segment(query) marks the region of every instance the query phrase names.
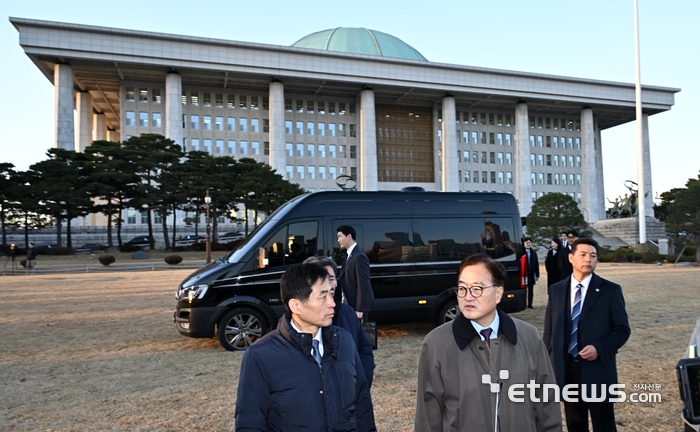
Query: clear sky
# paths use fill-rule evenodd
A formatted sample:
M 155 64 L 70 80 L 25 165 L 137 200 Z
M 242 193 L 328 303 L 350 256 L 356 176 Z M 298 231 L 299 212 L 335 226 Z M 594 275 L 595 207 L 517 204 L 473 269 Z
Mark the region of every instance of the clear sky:
M 53 140 L 54 88 L 24 53 L 18 43 L 18 33 L 8 20 L 9 16 L 281 45 L 289 45 L 309 33 L 335 27 L 365 27 L 394 35 L 416 48 L 430 61 L 455 64 L 631 83 L 635 82 L 634 33 L 634 0 L 589 0 L 585 2 L 565 2 L 552 0 L 440 1 L 436 3 L 412 0 L 335 2 L 310 0 L 298 1 L 230 1 L 211 0 L 203 3 L 175 0 L 120 1 L 116 3 L 72 0 L 5 1 L 0 4 L 0 56 L 2 63 L 0 74 L 4 98 L 0 106 L 0 124 L 3 136 L 0 142 L 0 162 L 12 162 L 20 171 L 43 159 Z M 700 124 L 700 77 L 700 28 L 697 24 L 700 8 L 699 0 L 639 0 L 642 84 L 679 88 L 673 110 L 649 118 L 653 188 L 654 196 L 675 187 L 683 187 L 688 178 L 697 178 L 700 168 L 700 134 L 696 130 Z M 633 122 L 602 132 L 604 174 L 606 197 L 613 199 L 627 192 L 623 184 L 626 179 L 637 181 L 636 126 Z

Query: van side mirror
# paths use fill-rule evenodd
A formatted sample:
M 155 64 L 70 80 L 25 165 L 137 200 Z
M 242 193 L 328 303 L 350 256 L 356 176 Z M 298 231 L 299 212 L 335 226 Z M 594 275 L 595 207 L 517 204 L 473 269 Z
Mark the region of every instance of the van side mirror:
M 521 216 L 521 224 L 522 226 L 526 226 L 527 224 L 527 218 L 523 216 L 522 218 Z
M 268 266 L 268 260 L 266 257 L 266 249 L 264 248 L 259 248 L 258 261 L 257 269 L 258 268 L 264 268 Z

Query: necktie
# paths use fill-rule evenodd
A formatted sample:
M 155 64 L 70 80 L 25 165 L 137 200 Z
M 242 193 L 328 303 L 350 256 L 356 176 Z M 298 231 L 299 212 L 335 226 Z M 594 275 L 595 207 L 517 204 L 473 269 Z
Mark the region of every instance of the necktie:
M 581 303 L 581 293 L 583 286 L 581 283 L 576 286 L 576 291 L 574 300 L 574 304 L 572 310 L 572 323 L 571 329 L 569 349 L 569 353 L 574 357 L 578 355 L 578 347 L 577 340 L 578 324 L 580 315 Z
M 317 363 L 320 365 L 322 361 L 321 355 L 319 349 L 319 342 L 316 338 L 312 340 L 313 349 L 312 354 Z
M 490 337 L 493 331 L 491 328 L 485 328 L 480 331 L 480 334 L 484 337 L 486 342 L 490 349 Z

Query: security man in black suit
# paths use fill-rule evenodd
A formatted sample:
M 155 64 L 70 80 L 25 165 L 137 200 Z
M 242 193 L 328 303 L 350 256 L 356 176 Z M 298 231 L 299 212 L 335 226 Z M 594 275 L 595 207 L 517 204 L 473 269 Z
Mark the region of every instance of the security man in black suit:
M 568 231 L 567 236 L 567 241 L 563 245 L 561 252 L 557 254 L 559 258 L 559 269 L 560 275 L 562 279 L 566 279 L 571 275 L 573 270 L 571 264 L 569 260 L 569 256 L 571 253 L 572 245 L 579 235 L 577 231 L 572 229 Z
M 593 432 L 603 432 L 616 431 L 613 404 L 610 400 L 610 385 L 617 384 L 616 353 L 626 342 L 631 334 L 621 287 L 594 274 L 596 268 L 598 243 L 590 238 L 580 238 L 572 243 L 569 259 L 573 269 L 572 275 L 550 287 L 549 300 L 546 312 L 543 340 L 549 351 L 558 385 L 562 388 L 569 384 L 578 384 L 578 402 L 564 402 L 567 428 L 570 432 L 588 431 L 588 412 L 590 412 Z M 586 395 L 594 395 L 591 386 L 595 385 L 599 396 L 602 383 L 608 393 L 602 402 L 586 402 L 582 400 L 583 386 L 587 386 Z
M 370 269 L 369 260 L 363 249 L 359 247 L 356 241 L 356 232 L 354 228 L 347 225 L 343 225 L 337 228 L 337 237 L 340 247 L 346 249 L 347 253 L 347 257 L 342 266 L 339 278 L 340 285 L 345 302 L 355 309 L 356 314 L 359 320 L 364 321 L 369 321 L 368 315 L 374 306 L 374 295 L 371 284 L 370 277 Z
M 540 277 L 539 264 L 537 253 L 531 249 L 532 243 L 531 238 L 524 238 L 524 245 L 527 258 L 528 274 L 528 292 L 527 307 L 533 309 L 534 286 L 539 278 Z

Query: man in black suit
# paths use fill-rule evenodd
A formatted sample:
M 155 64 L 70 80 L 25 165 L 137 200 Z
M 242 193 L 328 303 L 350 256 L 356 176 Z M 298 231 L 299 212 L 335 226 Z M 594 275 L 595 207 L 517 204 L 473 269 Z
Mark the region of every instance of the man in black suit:
M 567 241 L 563 245 L 561 253 L 558 253 L 559 257 L 559 270 L 562 280 L 568 278 L 572 273 L 572 266 L 569 260 L 569 255 L 571 254 L 571 250 L 573 242 L 577 239 L 579 235 L 577 231 L 572 229 L 568 231 L 567 236 Z
M 534 295 L 534 286 L 540 275 L 538 258 L 536 252 L 531 249 L 532 243 L 531 238 L 525 238 L 524 241 L 525 252 L 527 257 L 528 275 L 528 294 L 527 307 L 532 309 L 533 308 L 532 304 Z
M 611 385 L 617 384 L 616 354 L 629 338 L 630 330 L 621 287 L 594 274 L 597 262 L 597 242 L 589 238 L 580 238 L 572 243 L 569 257 L 573 270 L 572 275 L 550 287 L 549 300 L 546 313 L 543 339 L 549 351 L 558 385 L 562 388 L 570 384 L 577 385 L 579 402 L 564 402 L 567 428 L 570 432 L 588 431 L 588 413 L 589 411 L 594 432 L 616 431 L 613 403 L 609 401 Z M 602 402 L 586 402 L 582 400 L 583 386 L 586 386 L 585 395 L 601 395 L 600 384 L 604 384 L 607 395 Z M 597 393 L 592 389 L 596 385 Z
M 369 260 L 363 249 L 359 247 L 356 241 L 356 232 L 353 227 L 347 225 L 343 225 L 337 228 L 337 237 L 340 247 L 346 249 L 347 253 L 347 257 L 342 267 L 339 278 L 340 285 L 342 292 L 344 301 L 355 309 L 356 314 L 359 320 L 368 321 L 368 315 L 374 306 L 374 295 L 370 280 L 370 271 Z

